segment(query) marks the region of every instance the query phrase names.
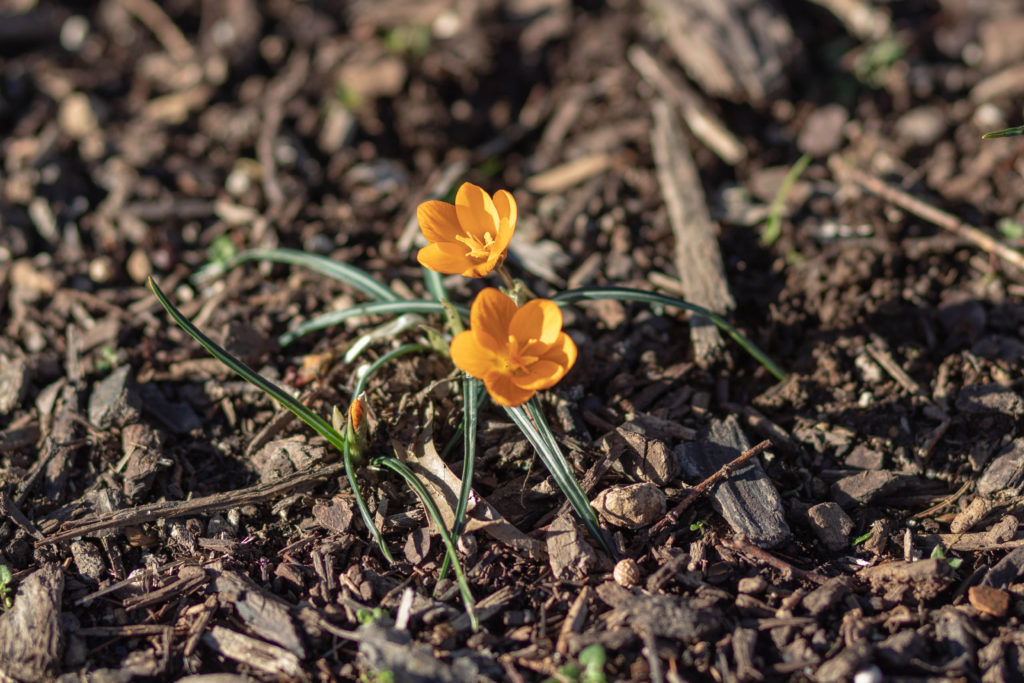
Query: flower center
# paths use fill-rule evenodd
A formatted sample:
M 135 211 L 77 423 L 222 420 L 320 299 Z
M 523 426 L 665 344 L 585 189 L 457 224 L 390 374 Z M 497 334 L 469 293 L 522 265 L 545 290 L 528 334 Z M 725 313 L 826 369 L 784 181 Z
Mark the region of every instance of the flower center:
M 503 368 L 505 372 L 516 376 L 526 374 L 529 367 L 539 360 L 539 356 L 523 354 L 522 349 L 534 340 L 528 340 L 521 345 L 516 338 L 510 334 L 507 347 L 508 353 L 503 359 Z
M 484 233 L 484 237 L 483 241 L 476 237 L 468 234 L 456 236 L 456 240 L 466 246 L 469 250 L 467 257 L 479 262 L 485 261 L 490 257 L 495 241 L 494 237 L 489 231 Z

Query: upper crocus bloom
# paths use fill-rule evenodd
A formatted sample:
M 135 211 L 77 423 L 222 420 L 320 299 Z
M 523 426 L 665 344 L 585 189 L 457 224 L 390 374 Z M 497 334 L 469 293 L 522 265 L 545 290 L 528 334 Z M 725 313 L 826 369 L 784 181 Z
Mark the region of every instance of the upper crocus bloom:
M 455 365 L 466 373 L 483 381 L 487 390 L 496 403 L 510 407 L 521 405 L 530 399 L 536 391 L 552 387 L 569 371 L 577 357 L 577 348 L 569 336 L 562 331 L 562 315 L 557 305 L 550 300 L 534 299 L 519 308 L 511 298 L 494 288 L 486 288 L 479 293 L 472 305 L 470 315 L 470 329 L 455 336 L 450 346 L 451 357 Z
M 417 216 L 422 232 L 429 244 L 418 252 L 418 262 L 425 267 L 444 274 L 461 274 L 468 277 L 483 277 L 503 261 L 514 230 L 517 218 L 517 208 L 513 195 L 501 189 L 492 197 L 480 187 L 466 182 L 458 190 L 454 205 L 434 199 L 420 204 L 417 210 Z

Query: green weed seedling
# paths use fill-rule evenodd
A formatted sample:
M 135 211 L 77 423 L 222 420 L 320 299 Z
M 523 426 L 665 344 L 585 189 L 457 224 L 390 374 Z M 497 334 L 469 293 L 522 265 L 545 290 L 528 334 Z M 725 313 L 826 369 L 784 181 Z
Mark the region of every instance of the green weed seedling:
M 598 644 L 593 644 L 580 651 L 577 663 L 568 664 L 559 668 L 556 676 L 546 679 L 544 683 L 606 683 L 607 679 L 604 670 L 607 658 L 604 648 Z
M 11 588 L 10 585 L 13 581 L 13 574 L 10 568 L 6 565 L 0 563 L 0 609 L 5 611 L 13 606 L 13 601 L 10 595 Z
M 942 545 L 936 545 L 933 549 L 930 555 L 930 559 L 944 559 L 953 570 L 958 570 L 962 564 L 963 560 L 961 558 L 951 557 L 948 556 L 945 549 Z
M 424 287 L 430 298 L 407 299 L 360 268 L 317 255 L 289 249 L 257 249 L 244 251 L 225 261 L 213 259 L 196 278 L 206 279 L 250 261 L 280 263 L 308 268 L 344 283 L 366 296 L 368 301 L 306 321 L 278 338 L 282 347 L 304 335 L 358 316 L 400 316 L 406 319 L 400 326 L 389 323 L 363 334 L 350 344 L 345 363 L 381 342 L 392 346 L 358 374 L 347 416 L 335 406 L 330 422 L 311 410 L 280 385 L 259 375 L 210 339 L 175 308 L 152 279 L 149 286 L 172 319 L 215 358 L 289 410 L 341 452 L 346 473 L 361 518 L 387 561 L 394 560 L 360 491 L 355 468 L 360 465 L 398 475 L 417 496 L 439 532 L 446 549 L 441 576 L 452 566 L 473 629 L 478 628 L 473 599 L 453 541 L 464 531 L 475 461 L 478 414 L 485 394 L 501 408 L 526 437 L 589 532 L 609 555 L 616 555 L 545 418 L 536 394 L 557 384 L 573 366 L 578 354 L 574 341 L 563 331 L 561 308 L 582 301 L 613 300 L 645 303 L 657 309 L 689 311 L 710 320 L 780 380 L 786 378 L 782 370 L 720 315 L 684 300 L 654 292 L 622 287 L 585 287 L 561 292 L 548 299 L 535 298 L 523 281 L 513 279 L 503 265 L 518 215 L 515 199 L 504 189 L 492 195 L 467 182 L 456 191 L 454 204 L 433 200 L 421 204 L 416 214 L 427 245 L 416 256 L 424 270 Z M 463 464 L 461 487 L 450 530 L 425 485 L 397 456 L 368 452 L 365 430 L 360 431 L 361 397 L 372 375 L 392 359 L 411 353 L 439 353 L 461 371 Z M 451 301 L 441 279 L 443 273 L 482 279 L 493 272 L 500 276 L 504 289 L 489 287 L 480 291 L 470 307 Z M 400 344 L 395 337 L 413 332 L 423 335 L 417 342 Z

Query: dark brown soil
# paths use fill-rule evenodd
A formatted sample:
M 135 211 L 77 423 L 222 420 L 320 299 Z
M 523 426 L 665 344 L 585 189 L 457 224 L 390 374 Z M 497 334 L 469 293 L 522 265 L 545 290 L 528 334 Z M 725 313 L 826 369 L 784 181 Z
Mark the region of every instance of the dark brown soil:
M 0 616 L 0 680 L 121 681 L 235 673 L 205 680 L 581 680 L 567 668 L 588 645 L 604 647 L 606 680 L 1022 680 L 1024 603 L 1024 399 L 1022 395 L 1024 143 L 980 134 L 1021 123 L 1024 13 L 1016 0 L 760 1 L 393 0 L 301 3 L 278 0 L 105 0 L 99 4 L 21 0 L 0 4 L 0 559 L 13 573 L 12 606 Z M 582 351 L 575 369 L 543 399 L 550 420 L 620 555 L 612 559 L 581 528 L 531 448 L 498 408 L 483 404 L 470 530 L 459 543 L 483 627 L 473 633 L 454 582 L 439 575 L 444 548 L 415 497 L 391 474 L 360 469 L 361 487 L 397 561 L 389 565 L 362 524 L 336 454 L 300 422 L 210 358 L 169 320 L 144 282 L 151 275 L 192 320 L 263 374 L 291 386 L 321 416 L 349 404 L 359 365 L 423 334 L 416 326 L 373 343 L 352 364 L 341 353 L 382 318 L 357 318 L 282 347 L 276 339 L 310 318 L 365 300 L 348 286 L 301 268 L 252 262 L 201 284 L 190 278 L 227 249 L 293 247 L 364 268 L 404 296 L 424 297 L 415 207 L 468 181 L 515 193 L 520 217 L 508 268 L 542 296 L 585 285 L 623 285 L 690 297 L 720 311 L 789 374 L 781 383 L 738 346 L 670 311 L 610 301 L 566 308 L 566 324 Z M 461 447 L 446 450 L 462 418 L 457 384 L 448 359 L 419 353 L 393 361 L 371 379 L 372 453 L 396 454 L 437 481 L 461 473 Z M 689 490 L 763 438 L 771 446 L 696 497 Z M 469 303 L 481 282 L 448 277 L 452 298 Z M 784 194 L 783 177 L 804 153 L 811 163 Z

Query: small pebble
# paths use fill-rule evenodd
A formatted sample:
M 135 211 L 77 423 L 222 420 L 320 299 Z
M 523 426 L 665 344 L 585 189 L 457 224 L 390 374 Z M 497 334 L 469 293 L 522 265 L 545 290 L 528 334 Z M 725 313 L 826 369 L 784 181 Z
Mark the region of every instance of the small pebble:
M 634 560 L 628 558 L 620 561 L 615 565 L 613 572 L 613 577 L 616 583 L 625 588 L 631 588 L 637 585 L 642 577 L 640 569 Z

